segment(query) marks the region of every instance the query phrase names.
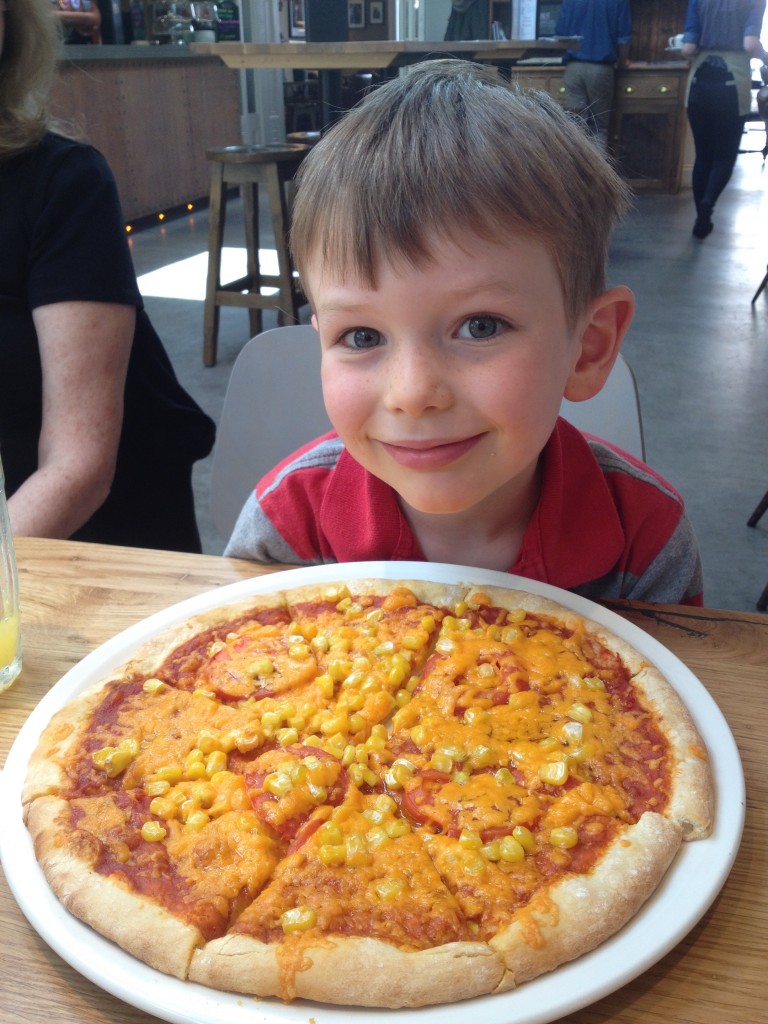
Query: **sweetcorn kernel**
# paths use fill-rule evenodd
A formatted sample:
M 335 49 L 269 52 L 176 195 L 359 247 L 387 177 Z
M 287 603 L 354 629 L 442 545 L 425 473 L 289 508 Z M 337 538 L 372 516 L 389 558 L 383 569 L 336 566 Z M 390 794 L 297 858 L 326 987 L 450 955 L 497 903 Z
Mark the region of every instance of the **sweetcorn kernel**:
M 149 809 L 151 813 L 160 818 L 167 820 L 176 819 L 180 813 L 179 805 L 173 800 L 166 797 L 156 797 L 150 802 Z
M 453 770 L 453 759 L 450 755 L 435 751 L 432 756 L 428 766 L 436 771 L 448 774 Z
M 313 908 L 305 906 L 301 906 L 285 911 L 280 917 L 280 924 L 283 932 L 287 934 L 297 932 L 306 931 L 315 925 L 317 920 L 317 915 Z
M 555 761 L 542 764 L 538 771 L 539 778 L 545 783 L 553 785 L 561 785 L 565 783 L 569 776 L 569 770 L 567 762 L 563 761 Z
M 168 685 L 157 677 L 152 677 L 144 681 L 142 688 L 146 693 L 159 694 L 169 689 Z
M 579 723 L 586 724 L 592 721 L 593 715 L 591 709 L 586 705 L 580 702 L 576 702 L 568 709 L 567 713 L 568 717 Z
M 524 826 L 515 826 L 512 833 L 513 838 L 520 844 L 526 853 L 531 854 L 536 852 L 536 841 L 532 832 Z
M 475 850 L 481 848 L 483 844 L 479 833 L 467 829 L 463 829 L 459 836 L 458 842 L 463 848 Z
M 143 839 L 148 842 L 155 842 L 162 841 L 167 835 L 167 831 L 158 821 L 146 821 L 141 828 L 141 834 Z
M 270 657 L 263 656 L 254 660 L 248 667 L 248 673 L 255 678 L 264 678 L 272 675 L 275 669 L 274 663 Z
M 494 757 L 493 750 L 489 747 L 485 745 L 478 745 L 469 751 L 469 760 L 472 767 L 476 769 L 489 766 L 494 763 Z
M 372 860 L 371 855 L 366 841 L 364 836 L 357 833 L 352 833 L 345 837 L 344 841 L 345 853 L 345 861 L 348 865 L 353 867 L 366 865 Z
M 343 838 L 341 830 L 335 821 L 327 821 L 320 826 L 317 831 L 318 838 L 322 844 L 341 844 Z
M 565 826 L 552 829 L 549 834 L 549 838 L 552 845 L 562 849 L 568 849 L 574 847 L 578 842 L 578 834 L 575 828 Z
M 205 764 L 206 773 L 210 778 L 217 773 L 225 770 L 227 765 L 227 755 L 221 750 L 214 750 L 208 757 Z
M 386 822 L 383 827 L 390 838 L 395 839 L 407 834 L 411 831 L 410 824 L 403 819 L 397 818 Z
M 384 878 L 377 883 L 376 888 L 376 892 L 381 899 L 387 902 L 392 902 L 399 898 L 405 890 L 406 885 L 404 879 L 400 878 Z
M 290 728 L 289 727 L 276 730 L 275 737 L 280 746 L 289 746 L 296 743 L 298 740 L 298 732 L 296 728 Z
M 170 783 L 162 780 L 148 781 L 144 787 L 146 794 L 151 797 L 165 796 L 170 791 Z
M 293 788 L 293 782 L 288 774 L 280 771 L 269 774 L 264 781 L 263 785 L 263 789 L 280 798 L 287 795 Z
M 512 836 L 504 836 L 499 842 L 499 853 L 502 860 L 508 863 L 517 863 L 523 860 L 525 855 L 525 850 L 519 841 Z
M 472 853 L 463 860 L 463 867 L 464 871 L 470 874 L 483 874 L 486 870 L 486 860 L 480 850 Z

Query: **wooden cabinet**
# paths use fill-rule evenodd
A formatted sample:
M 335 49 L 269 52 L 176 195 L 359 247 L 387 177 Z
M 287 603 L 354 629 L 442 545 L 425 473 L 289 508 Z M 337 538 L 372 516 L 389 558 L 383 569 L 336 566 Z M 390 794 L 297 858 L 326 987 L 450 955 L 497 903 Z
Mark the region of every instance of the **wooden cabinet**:
M 683 103 L 688 68 L 682 66 L 677 68 L 640 70 L 629 69 L 618 72 L 616 78 L 616 106 L 610 134 L 610 147 L 617 161 L 620 173 L 635 190 L 676 192 L 680 185 L 684 120 Z
M 609 137 L 610 148 L 622 175 L 635 191 L 654 191 L 675 193 L 680 187 L 685 122 L 683 104 L 688 68 L 682 61 L 666 67 L 662 64 L 639 66 L 617 72 L 616 79 L 615 106 Z M 542 66 L 527 66 L 523 69 L 512 69 L 511 78 L 523 88 L 546 91 L 564 105 L 564 67 Z
M 564 103 L 565 91 L 563 82 L 564 72 L 562 67 L 544 66 L 540 67 L 530 66 L 520 71 L 513 69 L 511 75 L 511 80 L 518 84 L 520 88 L 538 90 L 546 92 L 562 104 Z

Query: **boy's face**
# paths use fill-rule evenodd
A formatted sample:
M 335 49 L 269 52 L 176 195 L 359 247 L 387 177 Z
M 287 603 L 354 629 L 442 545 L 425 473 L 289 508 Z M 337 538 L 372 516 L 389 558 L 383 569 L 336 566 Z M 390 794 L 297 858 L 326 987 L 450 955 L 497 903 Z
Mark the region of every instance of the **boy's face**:
M 406 505 L 424 514 L 447 514 L 502 505 L 514 514 L 516 505 L 530 498 L 538 459 L 552 431 L 567 382 L 579 353 L 579 330 L 567 329 L 561 285 L 553 261 L 542 243 L 517 235 L 498 244 L 470 237 L 462 248 L 446 240 L 434 245 L 435 261 L 419 268 L 382 263 L 375 291 L 333 277 L 313 262 L 306 277 L 314 305 L 314 322 L 321 336 L 324 397 L 329 417 L 352 457 L 394 488 Z

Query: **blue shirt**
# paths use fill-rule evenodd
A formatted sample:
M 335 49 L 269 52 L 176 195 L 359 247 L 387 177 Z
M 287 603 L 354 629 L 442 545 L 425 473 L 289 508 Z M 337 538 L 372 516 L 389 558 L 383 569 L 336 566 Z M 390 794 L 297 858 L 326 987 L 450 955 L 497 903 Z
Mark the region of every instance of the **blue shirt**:
M 760 36 L 765 9 L 765 0 L 689 0 L 685 23 L 684 42 L 697 43 L 700 49 L 713 50 L 742 50 L 744 36 Z
M 629 42 L 632 34 L 632 24 L 629 0 L 565 0 L 555 30 L 558 36 L 581 37 L 581 45 L 578 51 L 567 51 L 564 57 L 565 61 L 574 60 L 612 64 L 617 62 L 619 48 Z

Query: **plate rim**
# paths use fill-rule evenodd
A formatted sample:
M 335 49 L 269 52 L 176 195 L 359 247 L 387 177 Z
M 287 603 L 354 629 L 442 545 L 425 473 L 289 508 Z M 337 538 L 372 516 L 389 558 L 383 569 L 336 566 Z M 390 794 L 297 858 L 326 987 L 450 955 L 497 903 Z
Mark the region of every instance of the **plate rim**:
M 161 609 L 116 634 L 83 657 L 57 681 L 33 709 L 11 746 L 0 782 L 0 803 L 10 827 L 0 835 L 0 856 L 10 889 L 31 926 L 74 970 L 119 999 L 172 1024 L 187 1024 L 193 1004 L 196 1024 L 273 1024 L 306 1021 L 308 1009 L 317 1024 L 340 1024 L 397 1012 L 399 1024 L 462 1024 L 468 1012 L 481 1013 L 485 1024 L 547 1024 L 609 995 L 650 968 L 684 938 L 705 914 L 724 885 L 739 849 L 745 818 L 745 784 L 739 751 L 727 721 L 713 697 L 683 661 L 638 626 L 608 608 L 558 587 L 506 573 L 449 563 L 368 561 L 303 567 L 267 573 L 212 588 Z M 140 643 L 192 615 L 252 596 L 312 583 L 347 581 L 366 578 L 413 580 L 450 584 L 483 585 L 523 590 L 555 601 L 616 634 L 657 665 L 683 699 L 710 751 L 718 805 L 712 837 L 683 845 L 658 889 L 629 923 L 594 950 L 510 992 L 454 1003 L 393 1011 L 315 1003 L 303 1000 L 285 1004 L 211 989 L 167 976 L 143 964 L 66 911 L 52 892 L 37 863 L 21 813 L 21 791 L 30 753 L 53 713 L 84 690 L 93 680 L 125 662 Z M 659 905 L 679 895 L 686 895 L 681 914 L 675 918 Z M 696 870 L 700 884 L 691 903 L 685 881 Z M 729 801 L 721 808 L 717 796 L 727 777 Z M 642 954 L 633 953 L 644 936 L 652 941 Z M 605 972 L 616 952 L 621 969 Z M 620 958 L 624 945 L 633 956 Z M 716 757 L 710 736 L 718 741 Z

